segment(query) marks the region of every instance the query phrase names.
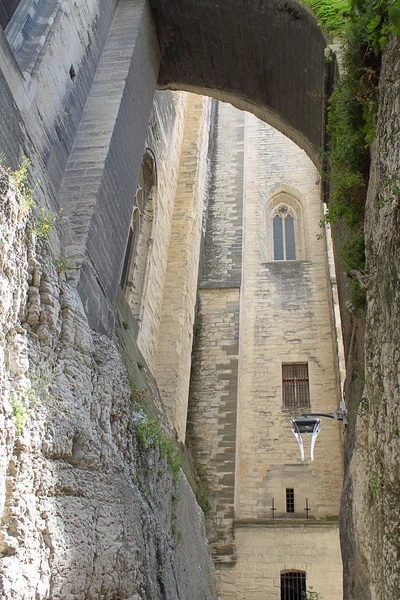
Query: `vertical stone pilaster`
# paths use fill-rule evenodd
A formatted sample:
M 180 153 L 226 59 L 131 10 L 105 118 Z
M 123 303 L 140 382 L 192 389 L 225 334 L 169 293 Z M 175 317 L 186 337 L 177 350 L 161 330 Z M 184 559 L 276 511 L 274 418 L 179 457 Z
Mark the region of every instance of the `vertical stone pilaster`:
M 209 129 L 210 99 L 190 94 L 188 104 L 177 187 L 169 251 L 161 321 L 154 370 L 159 389 L 171 420 L 176 429 L 181 440 L 185 439 L 192 342 L 198 272 L 203 204 L 205 190 L 207 149 Z
M 210 492 L 209 538 L 213 548 L 214 559 L 217 565 L 232 567 L 236 560 L 233 530 L 235 495 L 235 463 L 237 430 L 238 374 L 240 292 L 242 272 L 242 247 L 244 175 L 244 114 L 228 105 L 218 104 L 213 145 L 209 160 L 210 178 L 208 193 L 208 213 L 202 274 L 200 280 L 198 330 L 194 346 L 188 420 L 188 440 L 198 470 L 205 474 Z

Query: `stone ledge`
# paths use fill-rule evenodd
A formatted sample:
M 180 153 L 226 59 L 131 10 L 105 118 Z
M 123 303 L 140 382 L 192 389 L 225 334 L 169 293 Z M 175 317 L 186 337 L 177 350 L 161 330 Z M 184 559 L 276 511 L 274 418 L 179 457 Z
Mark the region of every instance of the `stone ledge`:
M 223 282 L 219 281 L 217 282 L 209 281 L 205 281 L 199 284 L 199 289 L 240 289 L 241 285 L 241 281 L 229 281 Z
M 321 519 L 248 519 L 244 519 L 234 520 L 234 527 L 269 527 L 276 528 L 282 527 L 286 528 L 297 527 L 338 527 L 338 516 L 334 516 Z

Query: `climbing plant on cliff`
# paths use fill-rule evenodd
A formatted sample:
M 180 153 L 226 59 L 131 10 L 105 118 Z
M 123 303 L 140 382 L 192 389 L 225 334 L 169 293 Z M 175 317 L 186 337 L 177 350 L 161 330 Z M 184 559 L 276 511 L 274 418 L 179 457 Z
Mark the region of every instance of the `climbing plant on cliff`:
M 393 36 L 400 33 L 400 0 L 312 0 L 305 1 L 313 9 L 321 26 L 332 36 L 339 36 L 341 40 L 340 73 L 334 92 L 329 99 L 327 132 L 330 146 L 327 155 L 327 176 L 330 187 L 330 200 L 327 214 L 320 225 L 342 223 L 349 233 L 340 253 L 347 272 L 360 273 L 365 269 L 364 230 L 364 209 L 368 184 L 370 160 L 370 146 L 374 138 L 378 103 L 379 79 L 382 53 Z M 349 306 L 356 310 L 365 304 L 365 294 L 356 279 L 351 282 L 352 296 Z

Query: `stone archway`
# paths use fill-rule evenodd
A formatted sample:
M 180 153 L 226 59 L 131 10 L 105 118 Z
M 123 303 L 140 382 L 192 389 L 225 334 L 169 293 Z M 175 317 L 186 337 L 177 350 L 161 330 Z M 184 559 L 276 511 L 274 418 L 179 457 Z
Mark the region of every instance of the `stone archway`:
M 311 12 L 294 0 L 183 0 L 171 3 L 166 0 L 150 0 L 151 7 L 161 52 L 161 62 L 158 84 L 160 88 L 180 89 L 212 96 L 254 114 L 283 133 L 306 151 L 315 163 L 319 162 L 318 150 L 323 145 L 325 68 L 324 51 L 326 41 Z

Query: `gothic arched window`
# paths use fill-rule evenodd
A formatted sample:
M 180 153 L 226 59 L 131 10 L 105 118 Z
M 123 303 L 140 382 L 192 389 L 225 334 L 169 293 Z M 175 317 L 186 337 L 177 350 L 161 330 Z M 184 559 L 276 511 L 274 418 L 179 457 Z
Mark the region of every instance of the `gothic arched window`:
M 145 290 L 145 282 L 148 275 L 148 267 L 155 208 L 154 204 L 155 172 L 155 164 L 152 156 L 148 150 L 145 155 L 139 172 L 136 192 L 133 205 L 128 238 L 122 272 L 120 285 L 125 294 L 133 314 L 137 319 L 141 319 Z
M 142 163 L 139 173 L 137 189 L 135 196 L 133 210 L 131 218 L 128 241 L 126 250 L 121 278 L 121 287 L 125 292 L 133 283 L 129 277 L 131 269 L 130 268 L 135 258 L 140 234 L 142 228 L 142 224 L 146 202 L 145 176 L 143 164 Z
M 274 260 L 296 260 L 295 226 L 295 222 L 293 213 L 289 206 L 285 205 L 279 205 L 276 210 L 273 217 L 273 246 Z
M 281 600 L 303 600 L 306 592 L 306 573 L 302 571 L 287 571 L 285 572 L 281 572 Z

